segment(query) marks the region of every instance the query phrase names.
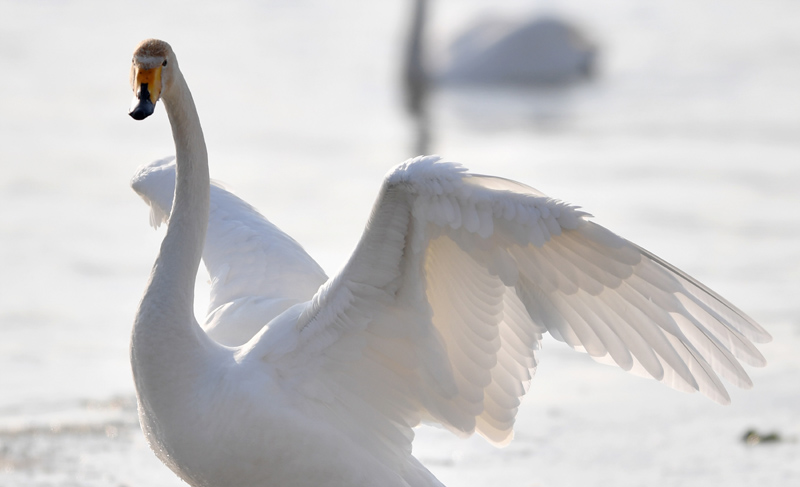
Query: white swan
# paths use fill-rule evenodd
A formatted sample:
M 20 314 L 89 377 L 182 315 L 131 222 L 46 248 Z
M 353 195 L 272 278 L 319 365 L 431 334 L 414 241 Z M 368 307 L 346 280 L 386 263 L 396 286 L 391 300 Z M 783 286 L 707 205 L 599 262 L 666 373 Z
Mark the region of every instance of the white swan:
M 216 343 L 201 329 L 193 315 L 194 281 L 206 240 L 210 185 L 205 144 L 195 106 L 171 47 L 162 41 L 146 39 L 134 52 L 131 78 L 136 99 L 130 115 L 139 120 L 153 113 L 156 101 L 162 98 L 172 126 L 177 155 L 174 203 L 165 237 L 133 326 L 131 357 L 142 428 L 157 457 L 193 486 L 435 486 L 442 485 L 411 454 L 412 428 L 424 420 L 440 424 L 460 435 L 477 432 L 498 445 L 510 442 L 516 412 L 536 364 L 534 353 L 544 332 L 602 361 L 647 374 L 677 389 L 700 392 L 723 404 L 730 400 L 719 377 L 744 388 L 752 384 L 739 361 L 762 367 L 765 361 L 752 342 L 769 341 L 769 334 L 737 308 L 673 266 L 589 220 L 587 214 L 516 182 L 468 173 L 462 166 L 432 157 L 411 159 L 390 171 L 383 184 L 364 233 L 348 264 L 310 299 L 281 313 L 244 345 L 230 348 Z
M 597 48 L 586 39 L 576 27 L 558 18 L 550 16 L 540 16 L 523 22 L 495 19 L 483 19 L 460 35 L 451 45 L 449 63 L 440 75 L 445 83 L 467 84 L 554 86 L 584 80 L 590 77 L 595 70 Z
M 461 33 L 449 47 L 449 54 L 443 69 L 433 69 L 426 65 L 427 48 L 426 33 L 430 8 L 430 0 L 414 0 L 403 66 L 403 88 L 405 107 L 415 124 L 415 140 L 414 149 L 417 154 L 427 154 L 431 139 L 431 123 L 428 105 L 433 85 L 465 85 L 506 88 L 510 86 L 547 87 L 561 86 L 590 78 L 596 69 L 597 48 L 574 26 L 554 16 L 542 16 L 523 20 L 482 19 Z

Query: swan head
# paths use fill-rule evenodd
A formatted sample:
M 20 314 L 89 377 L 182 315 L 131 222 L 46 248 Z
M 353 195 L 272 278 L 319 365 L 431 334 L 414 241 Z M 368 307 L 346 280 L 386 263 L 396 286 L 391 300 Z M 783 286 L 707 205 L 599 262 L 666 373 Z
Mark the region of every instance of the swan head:
M 178 68 L 174 53 L 170 45 L 163 41 L 155 39 L 148 39 L 141 42 L 134 51 L 132 62 L 130 79 L 132 88 L 135 96 L 129 115 L 136 120 L 142 120 L 154 112 L 156 103 L 164 93 L 168 92 L 173 78 L 172 72 Z

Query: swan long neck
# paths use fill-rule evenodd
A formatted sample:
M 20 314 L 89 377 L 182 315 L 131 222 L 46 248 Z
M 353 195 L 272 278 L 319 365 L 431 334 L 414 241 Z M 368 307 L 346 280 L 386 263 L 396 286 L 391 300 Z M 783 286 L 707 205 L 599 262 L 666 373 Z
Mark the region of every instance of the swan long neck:
M 165 398 L 174 392 L 191 386 L 191 378 L 199 374 L 213 344 L 196 322 L 193 309 L 195 280 L 201 258 L 208 221 L 209 207 L 209 181 L 208 158 L 201 126 L 194 102 L 184 79 L 175 65 L 173 83 L 169 91 L 163 93 L 163 101 L 171 124 L 177 157 L 176 184 L 174 203 L 166 234 L 135 320 L 131 349 L 134 377 L 140 398 Z M 158 408 L 154 405 L 143 405 L 148 408 Z
M 193 317 L 194 284 L 202 253 L 208 222 L 210 184 L 207 151 L 200 122 L 192 96 L 183 77 L 176 71 L 178 75 L 174 81 L 173 93 L 165 93 L 164 102 L 171 125 L 176 151 L 176 187 L 173 207 L 166 235 L 162 244 L 159 260 L 166 260 L 172 267 L 169 273 L 164 273 L 166 278 L 180 278 L 175 284 L 188 293 L 176 304 Z

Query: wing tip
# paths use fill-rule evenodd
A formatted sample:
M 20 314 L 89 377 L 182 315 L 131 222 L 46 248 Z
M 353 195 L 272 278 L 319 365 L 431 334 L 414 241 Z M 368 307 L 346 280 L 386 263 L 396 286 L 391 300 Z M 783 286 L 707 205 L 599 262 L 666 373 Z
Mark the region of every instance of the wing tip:
M 391 186 L 407 183 L 413 183 L 437 194 L 441 193 L 440 185 L 443 183 L 459 181 L 469 169 L 457 162 L 445 161 L 438 155 L 428 155 L 426 156 L 418 156 L 407 160 L 391 169 L 385 178 L 387 184 Z

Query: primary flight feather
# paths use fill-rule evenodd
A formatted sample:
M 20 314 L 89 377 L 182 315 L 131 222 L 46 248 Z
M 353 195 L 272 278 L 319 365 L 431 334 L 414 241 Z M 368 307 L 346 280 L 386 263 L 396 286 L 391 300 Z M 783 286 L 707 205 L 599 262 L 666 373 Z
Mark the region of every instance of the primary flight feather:
M 600 361 L 650 376 L 678 390 L 699 391 L 722 404 L 730 401 L 720 377 L 742 388 L 752 384 L 741 363 L 762 367 L 765 360 L 752 343 L 770 340 L 766 331 L 736 307 L 673 266 L 589 220 L 587 214 L 517 182 L 469 173 L 463 166 L 431 156 L 408 160 L 387 174 L 360 242 L 344 268 L 330 280 L 300 246 L 241 200 L 210 182 L 205 145 L 196 109 L 171 47 L 165 41 L 144 40 L 134 53 L 131 79 L 136 97 L 131 116 L 146 119 L 162 99 L 172 124 L 177 156 L 175 163 L 164 160 L 141 168 L 133 186 L 151 205 L 154 224 L 168 218 L 168 229 L 133 327 L 131 355 L 142 426 L 157 456 L 192 486 L 338 485 L 435 486 L 442 485 L 410 454 L 414 427 L 422 421 L 436 422 L 462 436 L 477 432 L 500 446 L 511 440 L 516 412 L 536 366 L 535 352 L 545 332 Z M 202 255 L 212 279 L 212 310 L 202 328 L 192 314 L 194 281 Z

